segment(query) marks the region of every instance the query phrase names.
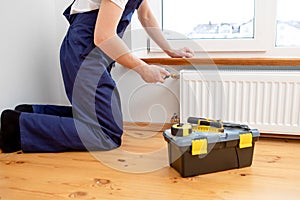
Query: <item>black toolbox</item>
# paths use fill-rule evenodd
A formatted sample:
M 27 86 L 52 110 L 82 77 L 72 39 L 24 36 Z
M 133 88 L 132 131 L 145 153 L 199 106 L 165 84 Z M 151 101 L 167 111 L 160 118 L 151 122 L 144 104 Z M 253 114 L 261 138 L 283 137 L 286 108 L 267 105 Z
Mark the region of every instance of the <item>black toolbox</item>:
M 169 165 L 180 173 L 182 177 L 187 177 L 237 168 L 251 166 L 253 158 L 253 154 L 255 143 L 258 139 L 260 134 L 257 129 L 244 129 L 243 126 L 236 126 L 228 127 L 227 125 L 222 133 L 210 132 L 192 132 L 191 134 L 184 136 L 175 136 L 171 134 L 171 129 L 165 130 L 163 134 L 165 139 L 168 143 Z

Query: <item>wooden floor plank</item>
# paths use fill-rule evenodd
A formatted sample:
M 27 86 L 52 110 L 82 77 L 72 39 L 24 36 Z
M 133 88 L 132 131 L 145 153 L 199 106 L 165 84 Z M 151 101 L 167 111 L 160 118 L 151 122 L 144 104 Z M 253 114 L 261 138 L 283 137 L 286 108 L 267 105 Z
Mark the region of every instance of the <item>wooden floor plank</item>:
M 208 174 L 187 178 L 183 178 L 173 169 L 168 166 L 146 173 L 129 173 L 114 169 L 101 162 L 95 153 L 84 152 L 19 154 L 15 153 L 9 154 L 0 154 L 0 199 L 29 199 L 33 200 L 62 199 L 164 199 L 168 200 L 193 199 L 273 199 L 299 199 L 300 171 L 300 141 L 290 140 L 261 139 L 256 142 L 253 165 L 249 167 Z M 124 135 L 124 146 L 119 150 L 137 153 L 145 147 L 145 152 L 150 152 L 152 143 L 153 150 L 164 148 L 166 144 L 160 133 L 154 134 L 153 138 L 140 140 L 132 135 Z M 139 160 L 128 161 L 117 152 L 112 152 L 112 154 L 100 155 L 109 159 L 113 163 L 119 162 L 125 170 Z M 149 163 L 160 163 L 167 155 L 161 155 L 154 157 L 149 156 Z

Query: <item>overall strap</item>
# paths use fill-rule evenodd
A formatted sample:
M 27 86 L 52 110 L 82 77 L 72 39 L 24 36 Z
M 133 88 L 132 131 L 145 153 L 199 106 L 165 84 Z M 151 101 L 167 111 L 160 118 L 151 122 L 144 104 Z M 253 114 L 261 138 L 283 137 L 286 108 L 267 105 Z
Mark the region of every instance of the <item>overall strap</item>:
M 71 12 L 71 8 L 75 1 L 76 0 L 73 0 L 73 1 L 67 8 L 63 13 L 63 14 L 69 22 L 70 24 L 72 20 L 72 17 L 70 13 Z
M 128 0 L 127 4 L 126 5 L 119 23 L 117 28 L 117 32 L 120 37 L 122 37 L 125 31 L 131 20 L 132 16 L 136 9 L 138 9 L 141 4 L 144 1 L 142 0 Z

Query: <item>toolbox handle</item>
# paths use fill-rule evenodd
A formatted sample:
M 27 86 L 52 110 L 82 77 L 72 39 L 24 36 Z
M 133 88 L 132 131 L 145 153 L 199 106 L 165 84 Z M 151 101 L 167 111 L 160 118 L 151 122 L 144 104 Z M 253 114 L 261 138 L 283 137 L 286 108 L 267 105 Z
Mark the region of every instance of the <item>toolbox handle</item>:
M 238 128 L 243 129 L 249 131 L 247 130 L 251 130 L 248 125 L 242 124 L 238 124 L 234 123 L 224 122 L 223 125 L 224 127 L 229 128 Z

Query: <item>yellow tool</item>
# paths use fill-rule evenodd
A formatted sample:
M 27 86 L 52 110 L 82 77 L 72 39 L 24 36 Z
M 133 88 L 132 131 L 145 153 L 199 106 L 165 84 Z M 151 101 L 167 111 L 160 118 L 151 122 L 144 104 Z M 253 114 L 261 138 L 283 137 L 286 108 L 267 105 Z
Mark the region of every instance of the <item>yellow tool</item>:
M 193 128 L 192 129 L 193 132 L 208 132 L 223 133 L 224 131 L 223 122 L 220 120 L 216 120 L 205 118 L 189 117 L 187 120 L 188 123 L 192 124 Z
M 189 123 L 179 123 L 172 125 L 171 130 L 171 134 L 174 136 L 187 136 L 191 134 L 193 132 L 204 132 L 223 133 L 224 131 L 224 129 L 223 124 L 221 120 L 215 120 L 204 118 L 189 117 L 187 121 Z

